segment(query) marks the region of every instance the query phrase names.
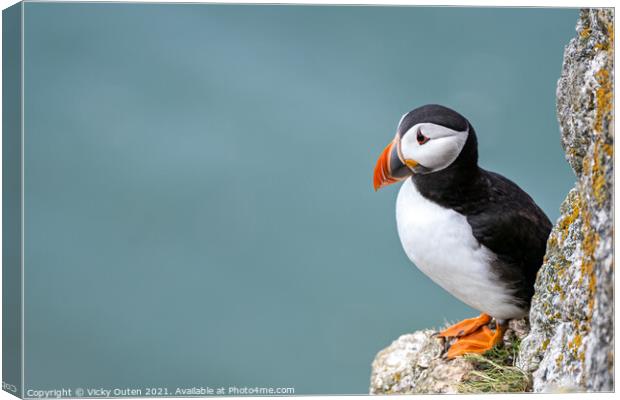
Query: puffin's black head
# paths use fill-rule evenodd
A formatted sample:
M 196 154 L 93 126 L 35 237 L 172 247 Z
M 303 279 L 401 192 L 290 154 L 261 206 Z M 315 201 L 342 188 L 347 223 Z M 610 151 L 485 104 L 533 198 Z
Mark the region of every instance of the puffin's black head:
M 383 151 L 377 162 L 374 173 L 374 186 L 375 190 L 401 180 L 413 174 L 429 174 L 449 168 L 469 168 L 477 166 L 477 142 L 475 132 L 468 120 L 452 109 L 439 105 L 426 105 L 408 112 L 400 120 L 395 138 Z

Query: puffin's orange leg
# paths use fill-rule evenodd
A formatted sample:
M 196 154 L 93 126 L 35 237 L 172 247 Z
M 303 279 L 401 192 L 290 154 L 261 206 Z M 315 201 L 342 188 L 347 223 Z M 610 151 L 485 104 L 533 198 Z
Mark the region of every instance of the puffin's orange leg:
M 468 335 L 475 332 L 481 327 L 488 324 L 491 320 L 491 317 L 488 315 L 483 313 L 477 317 L 464 320 L 441 331 L 437 336 L 444 337 L 459 337 Z
M 499 324 L 496 324 L 496 328 L 494 332 L 487 326 L 483 326 L 475 332 L 466 336 L 459 338 L 450 348 L 447 354 L 447 358 L 450 359 L 469 353 L 476 353 L 481 354 L 493 348 L 497 344 L 501 342 L 505 328 L 505 327 Z

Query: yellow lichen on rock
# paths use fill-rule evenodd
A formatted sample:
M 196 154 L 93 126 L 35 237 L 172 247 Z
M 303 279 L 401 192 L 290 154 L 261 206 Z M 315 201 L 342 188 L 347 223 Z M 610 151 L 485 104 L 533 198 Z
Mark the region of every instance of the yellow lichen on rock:
M 610 74 L 608 70 L 603 68 L 596 72 L 595 77 L 600 86 L 596 91 L 596 100 L 597 110 L 594 128 L 600 132 L 603 128 L 604 121 L 610 119 L 610 113 L 612 108 L 613 96 Z
M 581 203 L 578 197 L 578 200 L 572 204 L 572 212 L 561 219 L 558 223 L 563 241 L 565 240 L 568 234 L 568 230 L 579 216 L 581 207 Z
M 582 232 L 583 236 L 582 245 L 582 250 L 583 254 L 581 264 L 581 277 L 588 279 L 587 288 L 589 293 L 588 298 L 588 320 L 592 317 L 596 287 L 596 276 L 594 272 L 595 264 L 595 252 L 599 239 L 598 235 L 591 225 L 590 216 L 589 212 L 586 209 L 583 216 Z

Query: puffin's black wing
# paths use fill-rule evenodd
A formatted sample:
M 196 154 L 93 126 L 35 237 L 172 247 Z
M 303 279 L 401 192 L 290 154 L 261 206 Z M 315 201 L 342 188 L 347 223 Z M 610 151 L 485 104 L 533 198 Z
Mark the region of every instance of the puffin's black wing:
M 496 254 L 497 259 L 493 266 L 501 280 L 516 290 L 516 294 L 520 306 L 529 306 L 537 271 L 541 267 L 546 249 L 546 243 L 552 227 L 551 222 L 545 214 L 536 204 L 530 196 L 510 180 L 496 173 L 482 170 L 482 179 L 485 184 L 487 197 L 484 202 L 484 207 L 473 213 L 468 213 L 467 219 L 472 228 L 474 237 L 483 245 Z

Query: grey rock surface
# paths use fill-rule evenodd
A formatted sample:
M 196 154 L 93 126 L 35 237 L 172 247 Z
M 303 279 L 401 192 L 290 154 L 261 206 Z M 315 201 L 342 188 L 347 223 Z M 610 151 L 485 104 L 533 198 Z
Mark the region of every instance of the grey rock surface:
M 389 346 L 378 353 L 373 361 L 370 388 L 370 394 L 411 394 L 434 393 L 458 393 L 460 384 L 470 377 L 469 373 L 475 369 L 474 363 L 463 358 L 458 358 L 451 360 L 445 358 L 449 343 L 435 335 L 438 332 L 431 330 L 423 330 L 408 334 L 402 335 Z M 517 338 L 521 339 L 528 331 L 527 321 L 524 319 L 511 321 L 507 330 L 504 335 L 504 344 Z
M 444 340 L 432 335 L 436 332 L 429 330 L 424 330 L 401 336 L 385 349 L 378 353 L 372 364 L 370 394 L 390 394 L 397 393 L 402 394 L 425 393 L 456 393 L 458 385 L 466 374 L 472 369 L 472 364 L 462 359 L 457 359 L 449 361 L 442 358 L 445 349 Z
M 522 341 L 516 365 L 532 376 L 532 390 L 539 392 L 593 391 L 610 391 L 614 390 L 613 285 L 614 281 L 613 264 L 613 68 L 614 50 L 613 27 L 614 20 L 613 9 L 583 9 L 577 23 L 577 36 L 566 46 L 562 71 L 557 88 L 557 114 L 561 131 L 561 141 L 567 160 L 577 175 L 576 183 L 560 207 L 561 214 L 549 238 L 544 263 L 538 274 L 529 317 L 531 328 L 523 321 L 511 321 L 511 328 Z M 445 345 L 442 339 L 432 336 L 433 330 L 424 330 L 402 336 L 378 354 L 372 363 L 370 394 L 454 393 L 473 368 L 472 364 L 462 359 L 448 361 L 443 357 Z
M 533 391 L 613 391 L 613 281 L 613 135 L 613 9 L 587 9 L 581 11 L 577 27 L 577 35 L 565 48 L 563 68 L 557 88 L 557 113 L 561 131 L 561 140 L 567 160 L 577 175 L 577 182 L 561 206 L 561 215 L 554 227 L 549 239 L 544 263 L 538 274 L 530 316 L 531 331 L 523 340 L 517 366 L 533 374 Z

